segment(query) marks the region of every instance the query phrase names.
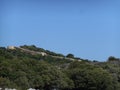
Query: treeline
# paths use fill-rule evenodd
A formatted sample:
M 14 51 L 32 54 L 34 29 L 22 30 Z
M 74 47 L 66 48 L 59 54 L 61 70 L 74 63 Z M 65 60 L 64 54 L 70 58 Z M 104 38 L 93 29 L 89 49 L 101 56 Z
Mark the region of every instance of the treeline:
M 0 87 L 4 89 L 5 88 L 15 88 L 18 90 L 26 90 L 29 88 L 33 88 L 43 90 L 120 90 L 120 59 L 118 58 L 113 57 L 109 57 L 107 61 L 106 62 L 90 61 L 87 60 L 77 61 L 78 60 L 72 61 L 64 59 L 59 59 L 48 56 L 43 56 L 38 54 L 34 55 L 32 55 L 29 53 L 24 52 L 17 48 L 13 50 L 7 49 L 3 47 L 1 47 L 0 50 Z M 39 51 L 36 46 L 34 46 L 34 49 L 36 49 L 36 51 Z M 26 45 L 28 49 L 29 46 Z

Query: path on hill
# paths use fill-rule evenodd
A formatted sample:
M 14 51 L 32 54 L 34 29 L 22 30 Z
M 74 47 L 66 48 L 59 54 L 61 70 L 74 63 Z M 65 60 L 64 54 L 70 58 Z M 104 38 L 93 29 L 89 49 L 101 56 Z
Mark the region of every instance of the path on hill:
M 75 61 L 76 59 L 66 57 L 58 56 L 48 55 L 48 54 L 44 52 L 40 52 L 27 49 L 19 47 L 16 47 L 21 50 L 29 53 L 33 55 L 38 54 L 42 55 L 43 56 L 50 56 L 54 58 L 60 59 L 64 59 L 68 60 Z M 80 61 L 82 60 L 77 60 Z

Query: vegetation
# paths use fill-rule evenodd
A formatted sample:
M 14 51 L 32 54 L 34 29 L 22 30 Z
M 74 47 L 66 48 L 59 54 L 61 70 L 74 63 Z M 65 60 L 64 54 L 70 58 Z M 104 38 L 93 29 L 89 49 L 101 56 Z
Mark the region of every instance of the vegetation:
M 33 45 L 29 46 L 25 45 L 24 46 L 20 46 L 20 48 L 13 49 L 7 49 L 4 47 L 0 47 L 0 87 L 4 89 L 5 88 L 15 88 L 18 90 L 26 90 L 29 88 L 33 88 L 43 90 L 54 90 L 52 89 L 61 90 L 120 90 L 120 59 L 112 56 L 110 56 L 106 62 L 103 62 L 93 61 L 81 59 L 81 61 L 77 61 L 77 59 L 74 59 L 74 61 L 69 60 L 69 58 L 74 58 L 74 54 L 68 54 L 66 59 L 64 55 L 60 54 L 57 54 L 53 52 L 39 48 Z M 48 54 L 45 56 L 40 55 L 42 54 L 36 53 L 34 54 L 29 51 L 41 52 L 44 52 Z M 28 51 L 23 51 L 21 48 L 28 50 Z
M 73 54 L 69 54 L 65 57 L 72 58 L 74 58 L 74 55 Z

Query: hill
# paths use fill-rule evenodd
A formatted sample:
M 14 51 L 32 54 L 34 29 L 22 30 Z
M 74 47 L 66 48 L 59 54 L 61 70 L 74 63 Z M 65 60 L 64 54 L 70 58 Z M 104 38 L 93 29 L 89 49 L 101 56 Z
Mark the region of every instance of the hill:
M 19 47 L 11 46 L 7 48 L 3 47 L 0 47 L 0 87 L 4 89 L 7 88 L 15 88 L 18 90 L 26 90 L 29 88 L 33 88 L 41 90 L 120 90 L 120 59 L 112 56 L 108 58 L 109 59 L 105 62 L 92 61 L 84 59 L 74 57 L 74 55 L 72 54 L 65 55 L 57 53 L 34 46 L 36 45 L 27 46 L 29 45 L 25 45 Z

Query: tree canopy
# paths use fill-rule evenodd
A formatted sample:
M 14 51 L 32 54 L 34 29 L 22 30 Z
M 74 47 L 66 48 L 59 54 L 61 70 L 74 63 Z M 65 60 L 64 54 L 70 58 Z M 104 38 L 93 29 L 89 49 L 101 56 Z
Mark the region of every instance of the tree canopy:
M 58 54 L 51 54 L 54 56 L 52 56 L 48 54 L 47 56 L 43 56 L 39 54 L 32 54 L 28 52 L 23 51 L 19 48 L 17 48 L 13 50 L 7 49 L 3 47 L 0 47 L 0 88 L 15 88 L 18 90 L 26 90 L 29 88 L 33 88 L 43 90 L 55 90 L 53 89 L 60 90 L 120 90 L 120 60 L 119 58 L 111 57 L 108 58 L 108 61 L 104 62 L 96 62 L 82 59 L 81 61 L 77 61 L 77 60 L 72 61 L 68 59 L 65 59 L 64 54 L 63 56 Z M 46 50 L 35 47 L 37 46 L 31 45 L 33 46 L 27 46 L 22 46 L 22 48 L 24 48 L 38 52 L 42 51 L 42 52 L 46 51 Z M 73 53 L 66 56 L 72 58 L 74 57 Z M 59 57 L 61 58 L 55 58 L 55 56 Z M 63 58 L 60 57 L 62 56 Z

